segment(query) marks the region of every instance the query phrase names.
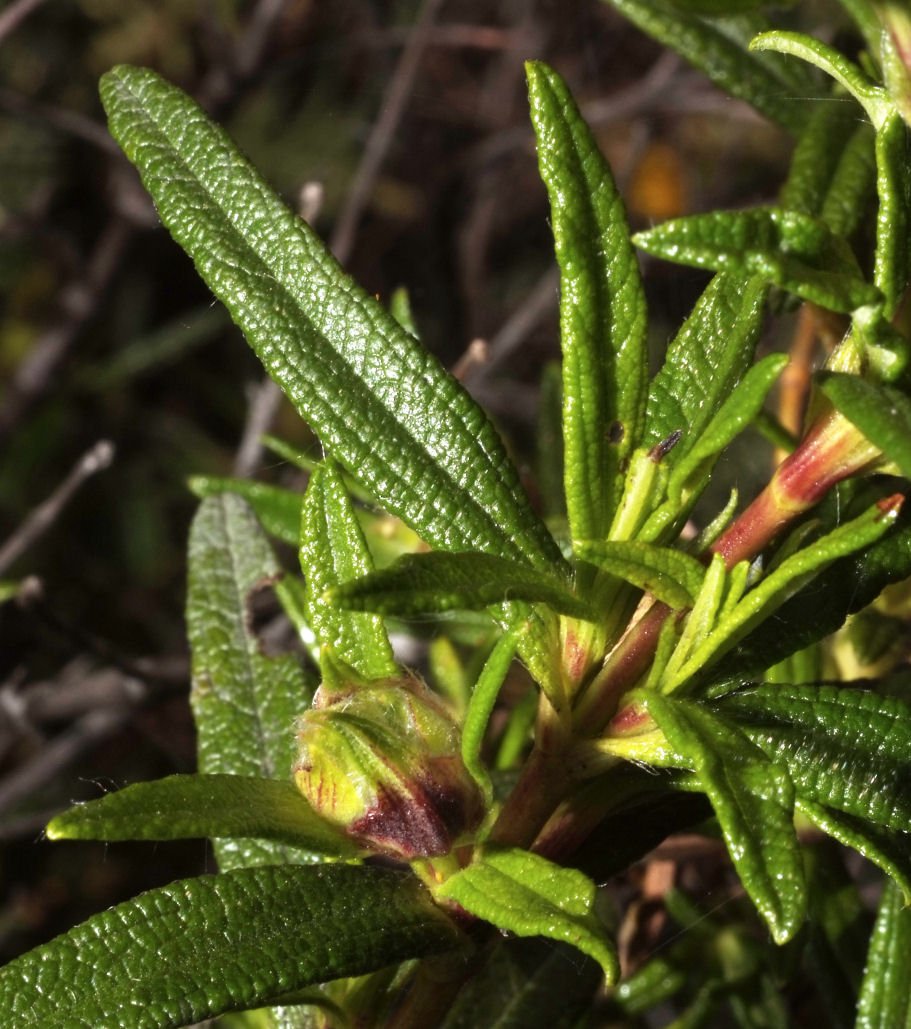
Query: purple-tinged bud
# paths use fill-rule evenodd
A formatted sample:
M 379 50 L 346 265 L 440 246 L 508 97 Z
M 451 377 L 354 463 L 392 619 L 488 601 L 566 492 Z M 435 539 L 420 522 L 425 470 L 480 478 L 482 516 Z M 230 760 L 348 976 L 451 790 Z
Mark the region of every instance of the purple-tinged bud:
M 479 826 L 484 812 L 482 794 L 461 760 L 459 730 L 439 699 L 417 678 L 403 677 L 319 687 L 312 708 L 298 722 L 298 745 L 293 781 L 314 808 L 327 819 L 341 826 L 350 836 L 378 852 L 409 860 L 448 854 L 459 837 Z

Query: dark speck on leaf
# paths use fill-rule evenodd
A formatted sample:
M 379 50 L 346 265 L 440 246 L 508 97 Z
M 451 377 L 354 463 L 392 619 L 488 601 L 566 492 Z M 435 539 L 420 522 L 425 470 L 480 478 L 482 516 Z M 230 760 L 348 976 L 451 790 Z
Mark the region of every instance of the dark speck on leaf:
M 625 436 L 625 427 L 620 421 L 614 421 L 609 427 L 607 433 L 607 438 L 610 443 L 616 445 L 622 442 Z

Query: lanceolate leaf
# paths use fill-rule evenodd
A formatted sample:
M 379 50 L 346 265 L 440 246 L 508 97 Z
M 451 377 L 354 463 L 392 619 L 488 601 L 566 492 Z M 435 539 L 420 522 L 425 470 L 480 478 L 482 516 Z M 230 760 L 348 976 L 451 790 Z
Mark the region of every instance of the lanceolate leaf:
M 896 464 L 904 476 L 911 478 L 911 399 L 895 388 L 865 380 L 859 376 L 842 373 L 822 373 L 819 382 L 821 390 L 848 419 L 853 422 L 869 441 L 882 450 L 885 457 Z
M 909 205 L 911 201 L 911 173 L 908 160 L 909 135 L 907 127 L 900 115 L 893 110 L 885 120 L 876 137 L 877 189 L 879 197 L 877 224 L 874 280 L 886 297 L 885 314 L 891 317 L 905 293 L 911 273 L 911 244 L 909 240 Z
M 496 643 L 481 672 L 470 697 L 462 727 L 461 755 L 466 767 L 485 792 L 489 800 L 492 796 L 492 786 L 489 774 L 481 761 L 481 752 L 484 736 L 500 690 L 515 654 L 521 637 L 528 629 L 526 621 L 519 621 L 506 631 Z
M 845 145 L 838 159 L 819 217 L 833 233 L 847 239 L 851 237 L 863 219 L 876 179 L 876 164 L 874 154 L 874 131 L 868 123 L 862 123 L 856 127 L 852 136 Z
M 892 532 L 862 550 L 834 562 L 809 583 L 799 590 L 768 619 L 758 624 L 718 666 L 715 672 L 716 680 L 758 677 L 760 672 L 795 652 L 803 649 L 841 627 L 848 616 L 871 603 L 886 586 L 911 576 L 911 524 L 908 513 L 902 512 Z
M 662 460 L 672 467 L 684 458 L 706 427 L 722 401 L 727 398 L 749 368 L 761 329 L 766 286 L 758 280 L 725 273 L 716 276 L 705 290 L 667 352 L 664 365 L 652 381 L 648 398 L 645 446 L 656 446 L 676 432 L 683 434 Z
M 527 65 L 531 113 L 536 133 L 540 172 L 549 192 L 557 259 L 561 270 L 560 324 L 563 355 L 563 419 L 566 496 L 571 531 L 576 538 L 602 538 L 609 528 L 621 484 L 620 470 L 637 444 L 642 431 L 647 384 L 646 321 L 645 298 L 636 257 L 630 242 L 623 204 L 608 167 L 562 79 L 544 64 L 533 62 Z
M 617 957 L 610 939 L 594 913 L 595 885 L 587 876 L 577 870 L 561 867 L 535 854 L 515 848 L 490 849 L 483 853 L 473 864 L 449 877 L 434 893 L 437 897 L 456 901 L 464 909 L 504 930 L 523 936 L 542 936 L 570 943 L 599 962 L 609 983 L 615 981 L 619 972 Z
M 758 208 L 744 211 L 715 212 L 678 218 L 636 235 L 634 242 L 649 253 L 678 263 L 754 276 L 833 311 L 850 312 L 864 305 L 876 303 L 881 297 L 879 289 L 865 281 L 847 244 L 831 233 L 822 221 L 796 211 L 777 208 Z
M 721 699 L 716 706 L 729 719 L 737 722 L 741 729 L 772 760 L 786 767 L 800 797 L 895 830 L 908 831 L 911 826 L 911 707 L 898 699 L 862 690 L 823 685 L 794 686 L 781 684 L 746 688 Z
M 459 947 L 459 933 L 410 874 L 353 865 L 259 867 L 175 882 L 96 915 L 64 935 L 10 963 L 0 971 L 0 1008 L 9 1024 L 24 1027 L 70 1026 L 87 1027 L 116 1026 L 126 1029 L 174 1029 L 230 1011 L 260 1006 L 304 987 L 338 977 L 360 975 L 399 961 Z
M 333 656 L 351 666 L 367 679 L 397 674 L 397 665 L 381 618 L 373 615 L 341 610 L 324 600 L 325 591 L 352 578 L 371 573 L 373 564 L 350 500 L 339 472 L 331 461 L 327 461 L 314 472 L 308 485 L 301 514 L 300 535 L 300 561 L 306 584 L 309 621 L 320 643 L 330 649 Z
M 882 508 L 878 503 L 855 519 L 840 526 L 822 538 L 786 559 L 755 587 L 747 593 L 719 623 L 709 637 L 697 648 L 672 682 L 664 687 L 669 691 L 677 688 L 720 656 L 815 577 L 817 573 L 837 559 L 862 549 L 880 538 L 894 525 L 899 509 L 891 497 Z
M 705 566 L 695 558 L 679 550 L 631 541 L 584 541 L 573 545 L 575 553 L 579 559 L 592 562 L 602 569 L 651 593 L 660 600 L 674 608 L 691 607 L 701 587 L 706 571 Z
M 860 993 L 855 1029 L 906 1029 L 911 1023 L 911 978 L 908 974 L 908 956 L 911 951 L 911 912 L 898 889 L 887 886 L 883 895 L 870 943 L 865 971 Z
M 328 602 L 353 610 L 375 611 L 405 617 L 461 609 L 479 609 L 512 601 L 542 602 L 561 614 L 592 620 L 597 613 L 587 604 L 572 594 L 565 580 L 538 572 L 525 564 L 479 553 L 449 553 L 439 551 L 402 556 L 389 568 L 336 587 L 327 596 Z
M 166 840 L 199 837 L 257 838 L 273 840 L 331 856 L 358 856 L 359 848 L 313 810 L 291 782 L 230 775 L 175 775 L 159 780 L 135 784 L 95 800 L 74 807 L 53 819 L 45 829 L 49 839 L 142 840 Z
M 267 368 L 320 437 L 327 449 L 366 485 L 384 506 L 410 523 L 431 545 L 450 549 L 477 548 L 544 566 L 561 562 L 557 547 L 531 508 L 501 442 L 486 416 L 454 379 L 379 304 L 346 276 L 309 227 L 278 200 L 225 134 L 187 96 L 151 71 L 120 65 L 102 78 L 101 90 L 113 134 L 137 166 L 166 226 L 192 257 L 201 276 L 226 306 Z
M 851 847 L 880 868 L 895 881 L 902 891 L 907 902 L 911 902 L 911 832 L 897 832 L 883 829 L 872 822 L 851 816 L 822 804 L 798 796 L 794 806 L 822 830 L 844 845 Z
M 738 41 L 723 30 L 722 25 L 683 11 L 666 0 L 607 0 L 610 4 L 650 36 L 677 53 L 702 71 L 725 92 L 745 100 L 767 117 L 792 132 L 799 133 L 808 115 L 807 105 L 794 102 L 793 71 L 782 68 L 779 62 L 766 62 L 748 51 L 746 44 Z
M 197 497 L 202 498 L 226 492 L 234 493 L 243 497 L 250 505 L 266 531 L 285 543 L 296 546 L 298 541 L 302 498 L 301 493 L 248 479 L 214 476 L 193 476 L 188 481 L 189 487 Z
M 251 508 L 234 494 L 223 494 L 203 500 L 190 532 L 187 620 L 192 656 L 192 705 L 197 726 L 199 771 L 286 780 L 293 762 L 293 722 L 309 705 L 311 693 L 295 656 L 267 657 L 261 653 L 259 643 L 251 631 L 248 605 L 253 592 L 281 572 Z M 294 859 L 294 852 L 284 845 L 254 840 L 216 842 L 216 852 L 222 870 L 254 862 L 270 862 Z
M 675 750 L 687 756 L 713 806 L 738 875 L 779 944 L 791 938 L 803 922 L 806 906 L 806 894 L 801 856 L 793 824 L 794 790 L 786 770 L 774 764 L 732 724 L 693 702 L 647 694 L 647 708 Z

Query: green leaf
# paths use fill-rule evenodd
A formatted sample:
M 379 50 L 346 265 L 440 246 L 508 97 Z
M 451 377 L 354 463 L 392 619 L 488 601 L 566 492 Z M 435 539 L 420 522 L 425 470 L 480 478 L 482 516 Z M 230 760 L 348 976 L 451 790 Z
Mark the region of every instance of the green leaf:
M 911 706 L 898 699 L 862 690 L 815 684 L 794 686 L 778 684 L 745 688 L 720 699 L 715 705 L 727 718 L 736 721 L 743 732 L 775 762 L 787 768 L 799 797 L 894 830 L 907 831 L 911 825 Z
M 187 623 L 192 656 L 191 702 L 197 727 L 199 771 L 285 780 L 290 773 L 294 753 L 293 722 L 310 704 L 311 692 L 295 656 L 265 657 L 250 626 L 248 605 L 252 592 L 281 574 L 276 559 L 251 509 L 242 498 L 227 493 L 203 500 L 190 530 Z M 273 842 L 223 840 L 214 844 L 221 870 L 248 864 L 301 859 L 299 852 Z
M 580 960 L 578 952 L 566 945 L 550 940 L 510 938 L 498 940 L 483 965 L 461 990 L 439 1029 L 576 1029 L 603 981 L 598 964 L 591 960 Z
M 326 591 L 352 578 L 370 573 L 373 568 L 371 557 L 340 474 L 333 462 L 326 461 L 314 471 L 308 484 L 301 513 L 300 534 L 300 563 L 306 582 L 309 622 L 321 644 L 329 648 L 333 656 L 356 669 L 365 678 L 381 678 L 399 673 L 381 617 L 373 615 L 341 610 L 324 600 Z
M 526 64 L 532 120 L 535 128 L 540 172 L 549 192 L 556 253 L 561 273 L 560 327 L 563 358 L 563 421 L 566 500 L 572 534 L 578 538 L 600 538 L 607 534 L 619 497 L 621 471 L 642 434 L 647 385 L 646 318 L 645 298 L 636 256 L 631 245 L 623 204 L 608 166 L 562 79 L 551 69 L 537 61 Z
M 875 84 L 854 64 L 833 48 L 818 40 L 799 32 L 777 30 L 760 34 L 751 41 L 750 49 L 755 51 L 770 50 L 798 57 L 828 73 L 860 103 L 875 127 L 879 128 L 892 109 L 892 105 L 885 90 Z
M 876 180 L 876 163 L 874 155 L 874 132 L 869 124 L 864 123 L 858 126 L 838 157 L 822 207 L 818 215 L 834 234 L 846 239 L 850 238 L 860 225 Z M 877 280 L 876 284 L 882 289 L 884 285 Z
M 906 1029 L 911 1023 L 911 978 L 908 974 L 908 957 L 911 952 L 911 911 L 905 905 L 900 891 L 887 885 L 882 898 L 870 942 L 866 966 L 859 999 L 855 1029 Z
M 848 616 L 870 604 L 886 586 L 911 576 L 911 512 L 902 511 L 893 532 L 857 552 L 834 562 L 786 601 L 771 617 L 755 626 L 733 651 L 720 662 L 714 673 L 715 680 L 752 678 L 790 655 L 807 647 L 841 627 Z
M 46 834 L 50 839 L 139 840 L 166 840 L 199 837 L 257 838 L 273 840 L 332 856 L 358 856 L 359 848 L 311 808 L 291 782 L 230 775 L 174 775 L 157 781 L 138 783 L 95 800 L 80 804 L 57 816 L 47 825 Z
M 634 236 L 634 242 L 648 253 L 681 264 L 754 276 L 832 311 L 847 312 L 880 301 L 881 295 L 877 287 L 866 282 L 847 244 L 831 233 L 823 221 L 797 211 L 769 207 L 740 211 L 711 212 L 673 219 Z
M 642 695 L 649 711 L 675 750 L 687 756 L 712 804 L 739 877 L 779 944 L 788 941 L 800 927 L 806 911 L 806 894 L 801 856 L 793 824 L 794 789 L 786 770 L 770 761 L 738 728 L 702 706 L 686 701 L 650 693 Z
M 559 551 L 530 505 L 502 443 L 485 414 L 456 382 L 375 299 L 351 281 L 305 222 L 284 206 L 226 136 L 190 98 L 149 70 L 120 65 L 102 77 L 101 91 L 113 134 L 136 165 L 165 225 L 193 259 L 202 278 L 227 307 L 268 370 L 331 452 L 387 508 L 407 521 L 433 546 L 446 549 L 480 549 L 544 567 L 561 562 Z
M 683 499 L 683 492 L 695 489 L 692 482 L 700 478 L 705 479 L 712 462 L 731 441 L 752 422 L 777 378 L 788 362 L 787 355 L 770 354 L 749 369 L 743 378 L 725 398 L 714 412 L 704 430 L 695 441 L 685 457 L 677 463 L 669 479 L 667 491 L 672 505 L 679 505 Z M 696 493 L 701 487 L 695 486 Z
M 823 831 L 844 845 L 855 850 L 890 876 L 901 889 L 907 902 L 911 902 L 911 833 L 888 831 L 865 819 L 860 819 L 799 796 L 794 806 Z
M 409 958 L 454 949 L 461 943 L 458 932 L 411 875 L 373 867 L 340 865 L 259 867 L 181 881 L 146 893 L 95 916 L 65 934 L 15 960 L 0 971 L 0 1008 L 9 1024 L 20 1026 L 116 1026 L 126 1029 L 173 1029 L 230 1011 L 259 1006 L 311 984 L 367 972 Z
M 892 111 L 878 130 L 875 142 L 879 204 L 877 215 L 874 281 L 886 298 L 885 313 L 889 318 L 894 314 L 905 293 L 911 274 L 911 245 L 908 238 L 911 233 L 911 216 L 908 209 L 911 204 L 911 175 L 908 158 L 909 139 L 908 128 L 899 114 Z
M 582 541 L 574 544 L 574 552 L 579 559 L 592 562 L 602 569 L 650 593 L 673 608 L 691 608 L 702 585 L 706 570 L 704 565 L 694 557 L 674 548 L 660 547 L 634 541 Z
M 614 945 L 594 913 L 596 886 L 588 877 L 574 869 L 564 868 L 530 852 L 514 848 L 488 848 L 472 864 L 448 878 L 434 892 L 436 897 L 454 901 L 470 913 L 518 936 L 540 936 L 569 943 L 599 963 L 609 983 L 613 983 L 620 972 Z
M 840 412 L 849 419 L 871 443 L 882 451 L 886 458 L 894 462 L 905 477 L 911 478 L 911 399 L 893 387 L 872 382 L 854 374 L 827 372 L 818 374 L 818 386 Z
M 481 761 L 481 750 L 488 723 L 501 687 L 517 650 L 521 637 L 528 629 L 527 621 L 521 620 L 511 627 L 497 641 L 480 674 L 471 695 L 463 722 L 461 753 L 463 762 L 470 773 L 482 788 L 488 801 L 493 797 L 491 777 Z
M 336 587 L 329 592 L 327 601 L 352 610 L 365 610 L 403 617 L 461 609 L 474 610 L 513 601 L 541 602 L 560 613 L 588 620 L 596 618 L 596 612 L 586 603 L 572 594 L 567 583 L 556 576 L 543 574 L 525 564 L 482 553 L 429 552 L 402 556 L 390 567 Z
M 299 533 L 302 497 L 301 493 L 252 480 L 228 477 L 195 475 L 188 479 L 188 487 L 199 499 L 227 492 L 242 496 L 250 505 L 265 530 L 283 542 L 292 545 L 297 545 Z
M 663 366 L 650 384 L 644 445 L 656 446 L 676 432 L 682 432 L 681 438 L 663 459 L 670 467 L 680 461 L 697 441 L 724 399 L 728 397 L 750 366 L 762 326 L 766 286 L 758 280 L 723 272 L 713 278 L 667 351 Z
M 743 99 L 767 117 L 793 133 L 799 133 L 808 117 L 807 104 L 794 102 L 795 85 L 790 70 L 783 68 L 781 62 L 761 60 L 760 55 L 749 52 L 747 45 L 731 33 L 729 24 L 722 21 L 714 22 L 683 11 L 665 0 L 608 0 L 611 5 L 651 37 L 677 53 L 708 76 L 723 92 Z
M 664 689 L 669 692 L 679 687 L 728 650 L 759 623 L 768 619 L 771 614 L 833 561 L 865 547 L 881 537 L 893 526 L 898 515 L 898 506 L 892 503 L 884 509 L 877 503 L 860 516 L 842 525 L 810 545 L 787 558 L 750 591 L 720 620 L 706 640 L 699 645 L 671 682 L 665 684 Z

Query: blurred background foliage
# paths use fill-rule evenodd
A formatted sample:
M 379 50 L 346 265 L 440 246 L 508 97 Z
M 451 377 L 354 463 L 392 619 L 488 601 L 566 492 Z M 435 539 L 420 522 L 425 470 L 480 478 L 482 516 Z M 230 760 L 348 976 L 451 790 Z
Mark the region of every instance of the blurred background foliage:
M 188 475 L 242 473 L 284 485 L 302 485 L 299 470 L 254 446 L 261 421 L 301 451 L 320 452 L 289 406 L 270 409 L 256 361 L 158 222 L 134 175 L 106 134 L 96 90 L 98 75 L 118 61 L 152 66 L 200 100 L 231 132 L 291 204 L 305 212 L 358 279 L 383 299 L 406 284 L 421 335 L 497 418 L 525 469 L 532 466 L 539 377 L 557 355 L 556 287 L 545 193 L 537 175 L 521 62 L 532 57 L 550 62 L 569 81 L 613 166 L 636 228 L 683 212 L 774 200 L 792 143 L 744 105 L 723 95 L 596 0 L 256 0 L 15 0 L 0 11 L 0 581 L 0 775 L 0 959 L 8 959 L 107 904 L 212 864 L 206 846 L 46 844 L 39 834 L 48 817 L 70 802 L 133 781 L 194 767 L 183 612 L 185 534 L 196 502 L 186 485 Z M 706 281 L 702 274 L 646 264 L 656 350 L 662 347 Z M 830 39 L 840 23 L 834 5 L 802 3 L 784 14 L 809 31 Z M 72 490 L 40 508 L 101 439 L 113 443 L 113 460 L 96 474 L 77 473 Z M 477 360 L 469 343 L 486 340 L 487 362 Z

